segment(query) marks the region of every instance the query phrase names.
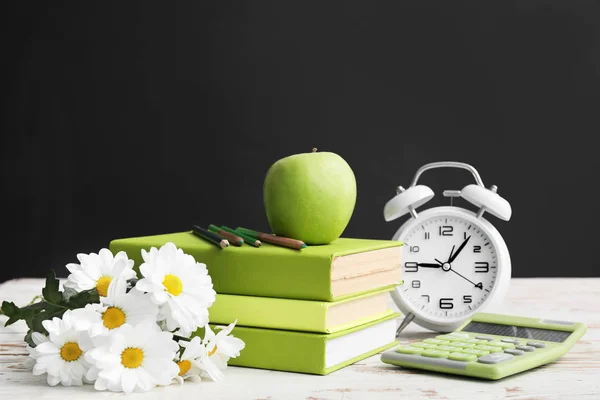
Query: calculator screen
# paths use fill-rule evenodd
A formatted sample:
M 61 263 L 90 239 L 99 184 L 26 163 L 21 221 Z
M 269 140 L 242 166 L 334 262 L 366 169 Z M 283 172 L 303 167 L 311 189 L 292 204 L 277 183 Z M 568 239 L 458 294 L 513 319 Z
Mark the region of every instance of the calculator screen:
M 511 337 L 523 338 L 555 342 L 562 342 L 568 338 L 572 332 L 526 327 L 514 326 L 480 322 L 470 322 L 462 331 L 477 333 L 488 334 Z

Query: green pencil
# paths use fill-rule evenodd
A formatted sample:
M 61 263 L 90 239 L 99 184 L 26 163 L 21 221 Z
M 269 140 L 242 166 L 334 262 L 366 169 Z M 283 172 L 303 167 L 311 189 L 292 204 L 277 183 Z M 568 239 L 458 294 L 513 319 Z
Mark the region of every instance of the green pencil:
M 213 224 L 209 224 L 208 230 L 217 234 L 223 237 L 229 241 L 231 245 L 232 244 L 236 246 L 242 246 L 244 242 L 244 239 L 236 234 L 226 231 Z
M 299 240 L 283 237 L 261 232 L 256 231 L 248 229 L 241 227 L 237 227 L 236 231 L 245 235 L 260 239 L 262 241 L 279 246 L 286 247 L 298 250 L 303 249 L 307 247 L 305 243 Z
M 256 239 L 256 238 L 246 235 L 240 232 L 226 226 L 222 225 L 220 228 L 225 231 L 231 233 L 240 237 L 247 243 L 255 247 L 260 247 L 262 243 L 261 242 L 261 241 Z

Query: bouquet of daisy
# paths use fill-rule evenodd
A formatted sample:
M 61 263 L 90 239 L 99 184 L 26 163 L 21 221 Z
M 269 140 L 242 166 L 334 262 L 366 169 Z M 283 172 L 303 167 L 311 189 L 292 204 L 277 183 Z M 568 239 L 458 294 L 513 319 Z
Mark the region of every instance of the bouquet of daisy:
M 208 324 L 209 318 L 208 308 L 215 302 L 216 294 L 205 264 L 200 263 L 170 242 L 158 249 L 154 247 L 148 252 L 142 250 L 143 263 L 139 267 L 139 276 L 133 268 L 134 263 L 124 251 L 113 255 L 107 248 L 91 254 L 78 254 L 79 263 L 68 264 L 69 275 L 62 291 L 53 271 L 48 276 L 41 295 L 28 306 L 20 308 L 11 302 L 3 301 L 2 312 L 9 317 L 6 326 L 23 319 L 29 328 L 25 337 L 29 354 L 35 361 L 33 375 L 47 374 L 47 383 L 53 386 L 59 383 L 66 386 L 93 383 L 96 389 L 123 392 L 146 391 L 158 385 L 168 385 L 189 378 L 195 379 L 210 378 L 215 381 L 222 381 L 228 360 L 239 355 L 244 346 L 243 341 L 231 335 L 235 322 L 226 327 L 216 327 L 216 334 Z

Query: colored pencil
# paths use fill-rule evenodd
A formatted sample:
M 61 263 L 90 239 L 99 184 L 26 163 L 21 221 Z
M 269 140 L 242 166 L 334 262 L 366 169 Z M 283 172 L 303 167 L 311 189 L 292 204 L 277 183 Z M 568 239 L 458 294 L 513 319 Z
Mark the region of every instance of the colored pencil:
M 233 233 L 224 230 L 215 225 L 211 224 L 210 224 L 208 228 L 208 230 L 217 234 L 223 237 L 229 241 L 232 245 L 238 246 L 242 246 L 244 243 L 244 239 L 241 237 Z
M 262 243 L 261 242 L 261 241 L 253 237 L 244 234 L 226 226 L 221 225 L 220 228 L 225 231 L 231 233 L 240 237 L 245 241 L 245 243 L 249 244 L 255 247 L 260 247 Z
M 222 248 L 228 247 L 230 245 L 227 239 L 225 239 L 220 236 L 201 227 L 197 225 L 193 225 L 192 230 L 194 234 Z
M 258 238 L 262 241 L 272 244 L 299 250 L 307 247 L 305 243 L 299 240 L 278 236 L 266 233 L 260 232 L 245 228 L 239 227 L 235 229 L 236 231 L 252 237 Z

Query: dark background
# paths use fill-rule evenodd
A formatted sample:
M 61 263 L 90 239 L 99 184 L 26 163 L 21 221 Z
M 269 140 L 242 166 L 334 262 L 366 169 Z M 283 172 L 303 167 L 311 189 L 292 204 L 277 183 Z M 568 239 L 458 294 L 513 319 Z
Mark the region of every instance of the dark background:
M 489 216 L 507 242 L 513 260 L 513 276 L 600 276 L 597 190 L 600 89 L 600 7 L 593 2 L 560 1 L 476 2 L 466 3 L 442 1 L 238 2 L 211 1 L 207 2 L 79 2 L 43 4 L 16 3 L 2 13 L 4 30 L 2 52 L 4 71 L 2 147 L 3 246 L 0 281 L 23 276 L 43 276 L 50 267 L 65 277 L 65 263 L 76 261 L 77 252 L 96 252 L 115 238 L 189 230 L 191 223 L 239 225 L 268 230 L 262 203 L 262 183 L 268 167 L 279 158 L 316 148 L 340 154 L 353 167 L 358 183 L 357 207 L 344 236 L 390 239 L 403 221 L 385 222 L 381 211 L 399 184 L 407 186 L 421 164 L 447 159 L 470 163 L 478 169 L 486 186 L 498 184 L 500 194 L 512 203 L 513 219 L 508 223 Z M 466 171 L 428 171 L 421 180 L 439 194 L 428 206 L 448 203 L 440 194 L 445 189 L 459 189 L 473 181 Z

